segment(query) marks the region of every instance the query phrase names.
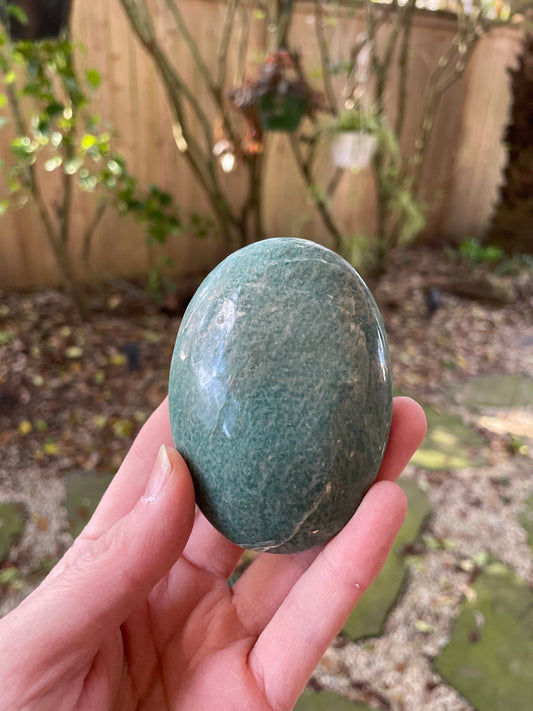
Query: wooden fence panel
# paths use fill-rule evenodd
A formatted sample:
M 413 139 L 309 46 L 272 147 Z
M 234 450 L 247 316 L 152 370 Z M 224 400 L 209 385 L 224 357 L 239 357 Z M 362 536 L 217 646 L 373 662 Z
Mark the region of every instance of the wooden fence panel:
M 482 233 L 487 227 L 498 192 L 505 152 L 500 140 L 510 105 L 508 68 L 514 64 L 520 50 L 520 33 L 503 29 L 481 41 L 464 77 L 446 93 L 439 108 L 424 170 L 423 193 L 432 203 L 427 233 L 429 239 L 454 239 Z M 80 0 L 74 4 L 72 34 L 88 48 L 82 62 L 99 69 L 103 79 L 94 107 L 117 128 L 117 147 L 124 154 L 133 173 L 145 184 L 152 182 L 173 193 L 185 212 L 208 209 L 198 185 L 178 150 L 172 132 L 172 118 L 164 90 L 151 61 L 133 35 L 118 0 Z M 307 195 L 293 159 L 287 136 L 279 134 L 271 138 L 266 158 L 264 219 L 269 236 L 305 236 L 327 244 L 326 232 Z M 59 278 L 33 207 L 28 207 L 0 218 L 0 287 L 53 283 Z M 455 21 L 424 12 L 414 19 L 409 60 L 409 78 L 403 147 L 409 154 L 422 116 L 421 89 L 436 61 L 455 33 Z M 131 276 L 144 272 L 162 255 L 161 249 L 146 246 L 141 228 L 128 218 L 122 218 L 108 210 L 94 238 L 92 263 L 97 272 L 107 276 Z M 345 172 L 332 206 L 336 218 L 346 234 L 372 234 L 376 220 L 375 184 L 371 169 L 354 174 Z M 217 121 L 216 111 L 186 47 L 173 26 L 163 0 L 147 0 L 153 12 L 156 31 L 178 67 L 186 73 L 198 99 L 207 108 L 212 123 Z M 215 67 L 218 38 L 226 4 L 221 0 L 180 0 L 180 9 L 195 37 L 200 41 L 200 51 L 207 65 Z M 178 274 L 193 273 L 212 267 L 223 254 L 223 246 L 216 236 L 203 240 L 190 236 L 171 238 L 165 252 L 175 261 Z M 301 51 L 304 68 L 315 74 L 320 65 L 312 7 L 302 5 L 291 32 L 291 43 Z M 364 17 L 355 15 L 326 28 L 332 59 L 345 58 L 364 25 Z M 96 207 L 91 195 L 77 195 L 73 217 L 73 255 L 81 253 L 83 232 Z M 256 19 L 251 26 L 253 45 L 247 61 L 250 74 L 269 38 L 263 22 Z M 224 177 L 232 201 L 242 200 L 244 175 L 238 170 Z M 238 26 L 232 46 L 228 83 L 236 85 Z M 326 147 L 322 148 L 317 172 L 323 177 L 333 174 Z M 52 205 L 58 193 L 52 176 L 46 176 L 46 198 Z M 8 155 L 8 132 L 0 132 L 0 157 Z M 393 80 L 387 100 L 394 106 L 397 81 Z M 343 79 L 335 78 L 336 92 L 341 95 Z

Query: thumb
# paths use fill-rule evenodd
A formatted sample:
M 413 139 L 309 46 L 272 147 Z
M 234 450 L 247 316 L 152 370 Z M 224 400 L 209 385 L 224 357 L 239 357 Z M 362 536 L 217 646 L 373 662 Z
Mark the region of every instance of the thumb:
M 41 587 L 41 595 L 46 594 L 46 600 L 39 599 L 39 609 L 49 607 L 49 618 L 55 618 L 50 633 L 53 637 L 61 636 L 63 645 L 74 646 L 81 640 L 97 642 L 124 622 L 129 615 L 142 604 L 156 583 L 167 574 L 180 555 L 190 535 L 194 518 L 194 487 L 187 467 L 181 456 L 173 449 L 162 446 L 157 457 L 144 494 L 130 511 L 107 530 L 96 538 L 80 535 L 52 575 L 49 584 L 45 581 Z M 62 624 L 57 625 L 58 615 Z

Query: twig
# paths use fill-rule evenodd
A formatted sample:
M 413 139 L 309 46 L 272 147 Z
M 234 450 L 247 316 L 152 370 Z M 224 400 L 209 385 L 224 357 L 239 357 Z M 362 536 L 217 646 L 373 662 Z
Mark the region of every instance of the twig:
M 217 104 L 221 104 L 221 95 L 220 86 L 212 80 L 209 70 L 201 55 L 196 42 L 190 33 L 176 2 L 173 0 L 165 0 L 166 5 L 176 24 L 181 36 L 188 48 L 191 56 L 196 66 Z
M 212 155 L 213 136 L 210 122 L 199 101 L 174 68 L 157 41 L 152 27 L 149 34 L 139 37 L 153 58 L 162 76 L 172 108 L 179 123 L 188 148 L 185 155 L 203 188 L 210 197 L 211 203 L 217 205 L 216 214 L 220 213 L 220 204 L 224 205 L 229 218 L 231 212 L 219 187 Z M 209 71 L 199 53 L 193 38 L 190 34 L 176 5 L 172 0 L 165 1 L 195 61 L 200 72 L 219 107 L 223 110 L 222 93 L 209 76 Z M 205 151 L 201 150 L 197 142 L 189 133 L 181 96 L 189 103 L 203 131 L 205 142 Z M 143 7 L 142 13 L 149 14 L 144 0 L 121 0 L 123 7 L 131 20 L 130 10 L 132 5 L 137 8 L 140 3 Z M 206 166 L 209 179 L 208 182 L 201 165 Z M 238 222 L 233 218 L 234 225 Z
M 241 38 L 239 44 L 237 64 L 235 76 L 235 84 L 238 85 L 242 84 L 245 74 L 246 60 L 248 52 L 250 29 L 249 13 L 241 9 L 240 17 L 241 15 L 242 29 Z
M 399 74 L 398 105 L 395 130 L 396 135 L 399 140 L 402 133 L 405 117 L 408 78 L 409 74 L 409 51 L 412 23 L 414 12 L 416 5 L 416 0 L 409 0 L 403 11 L 404 16 L 403 29 L 403 34 L 400 52 L 399 63 Z
M 290 138 L 290 143 L 295 160 L 308 189 L 308 193 L 311 197 L 325 226 L 333 240 L 335 250 L 340 251 L 342 244 L 342 235 L 340 231 L 337 227 L 329 210 L 326 201 L 320 192 L 314 185 L 309 162 L 302 159 L 298 142 L 295 136 L 291 133 Z
M 328 105 L 332 113 L 336 113 L 337 109 L 337 101 L 335 93 L 333 89 L 331 73 L 331 61 L 325 35 L 323 28 L 323 23 L 324 13 L 321 0 L 315 0 L 315 28 L 318 46 L 319 47 L 322 75 L 324 90 Z
M 469 17 L 462 13 L 458 14 L 458 20 L 459 28 L 451 44 L 440 58 L 427 84 L 425 95 L 424 109 L 419 136 L 415 144 L 415 152 L 413 156 L 414 173 L 412 187 L 414 194 L 418 194 L 421 185 L 425 158 L 433 125 L 433 121 L 443 93 L 449 88 L 461 77 L 465 70 L 475 46 L 483 33 L 479 31 L 481 27 L 482 19 L 479 12 L 479 8 L 474 8 Z
M 226 82 L 227 60 L 228 51 L 234 23 L 236 12 L 240 4 L 240 0 L 230 0 L 225 16 L 221 34 L 221 38 L 217 56 L 217 73 L 218 77 L 217 81 L 220 88 L 224 87 Z
M 108 202 L 101 202 L 95 212 L 91 220 L 85 229 L 82 242 L 82 258 L 87 268 L 89 264 L 91 247 L 92 245 L 92 239 L 100 222 L 104 215 L 108 206 Z
M 292 19 L 293 11 L 293 0 L 279 0 L 280 10 L 276 33 L 276 42 L 277 44 L 276 49 L 278 49 L 287 47 L 288 41 L 288 35 Z

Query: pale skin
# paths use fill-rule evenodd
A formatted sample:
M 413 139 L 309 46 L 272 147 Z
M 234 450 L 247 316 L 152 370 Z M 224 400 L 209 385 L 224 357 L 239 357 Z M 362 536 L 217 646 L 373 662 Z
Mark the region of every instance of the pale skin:
M 141 431 L 90 522 L 44 582 L 16 609 L 0 621 L 0 696 L 3 708 L 18 711 L 120 710 L 175 711 L 290 711 L 325 650 L 381 567 L 404 519 L 407 500 L 395 481 L 424 437 L 426 424 L 422 409 L 409 398 L 395 398 L 390 438 L 378 479 L 347 526 L 325 546 L 294 555 L 261 554 L 231 590 L 226 582 L 243 551 L 225 539 L 195 510 L 193 485 L 184 461 L 172 447 L 167 401 L 161 404 Z

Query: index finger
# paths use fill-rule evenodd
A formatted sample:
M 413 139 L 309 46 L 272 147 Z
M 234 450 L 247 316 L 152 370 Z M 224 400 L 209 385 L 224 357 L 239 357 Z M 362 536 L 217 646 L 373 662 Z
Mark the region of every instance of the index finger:
M 292 708 L 305 684 L 323 655 L 328 645 L 341 628 L 353 607 L 376 576 L 383 565 L 394 540 L 404 520 L 406 509 L 406 496 L 398 485 L 389 481 L 380 481 L 373 485 L 352 518 L 342 531 L 320 551 L 316 559 L 294 585 L 257 640 L 249 655 L 249 665 L 272 708 Z

